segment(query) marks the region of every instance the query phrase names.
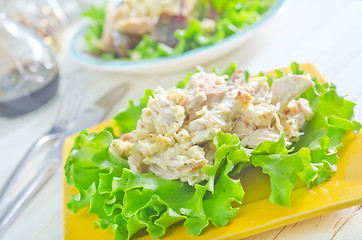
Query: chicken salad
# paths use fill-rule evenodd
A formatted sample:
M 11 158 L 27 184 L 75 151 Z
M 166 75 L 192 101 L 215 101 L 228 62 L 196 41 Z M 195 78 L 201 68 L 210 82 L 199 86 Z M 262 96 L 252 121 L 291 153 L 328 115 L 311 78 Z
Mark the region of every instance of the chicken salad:
M 236 174 L 243 174 L 244 169 L 259 167 L 269 176 L 271 188 L 270 201 L 281 206 L 291 206 L 290 194 L 298 180 L 311 187 L 329 180 L 337 169 L 338 152 L 343 136 L 349 131 L 359 132 L 361 125 L 353 119 L 353 109 L 355 104 L 338 95 L 333 84 L 321 83 L 302 71 L 294 62 L 291 66 L 292 73 L 286 75 L 276 70 L 276 77 L 266 76 L 253 77 L 232 65 L 224 72 L 207 73 L 202 70 L 190 75 L 178 84 L 176 88 L 148 90 L 137 106 L 131 101 L 128 108 L 118 114 L 114 119 L 121 134 L 118 138 L 110 128 L 98 133 L 81 132 L 75 141 L 65 167 L 67 182 L 79 191 L 68 203 L 68 208 L 74 213 L 85 207 L 90 207 L 89 213 L 95 213 L 99 218 L 97 226 L 114 231 L 115 239 L 128 239 L 144 227 L 153 238 L 162 237 L 169 226 L 182 221 L 189 234 L 198 235 L 211 223 L 217 227 L 226 225 L 237 213 L 245 193 Z
M 124 0 L 120 1 L 110 1 L 104 6 L 92 7 L 83 15 L 91 20 L 90 25 L 85 35 L 86 51 L 97 57 L 108 60 L 120 59 L 125 60 L 140 60 L 179 55 L 184 52 L 216 43 L 234 34 L 260 20 L 267 10 L 271 7 L 275 0 L 255 1 L 221 1 L 213 0 L 209 1 L 199 0 L 164 0 L 160 1 L 148 0 Z

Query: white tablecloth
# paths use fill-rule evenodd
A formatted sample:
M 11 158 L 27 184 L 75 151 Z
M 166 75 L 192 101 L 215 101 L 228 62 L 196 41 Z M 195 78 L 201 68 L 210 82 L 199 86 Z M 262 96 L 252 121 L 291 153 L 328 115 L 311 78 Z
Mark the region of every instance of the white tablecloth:
M 255 74 L 259 72 L 287 66 L 294 60 L 300 63 L 309 62 L 314 63 L 327 80 L 336 84 L 339 93 L 358 103 L 355 109 L 357 120 L 362 121 L 362 1 L 356 0 L 287 0 L 284 11 L 233 53 L 211 63 L 204 65 L 206 70 L 210 70 L 212 66 L 224 67 L 231 61 Z M 116 114 L 118 109 L 126 106 L 129 99 L 135 100 L 142 96 L 145 88 L 154 88 L 159 85 L 165 87 L 170 87 L 185 76 L 185 72 L 190 72 L 194 69 L 177 73 L 146 76 L 135 76 L 118 73 L 111 73 L 101 72 L 84 68 L 72 61 L 66 50 L 67 41 L 74 29 L 69 28 L 64 35 L 63 48 L 57 56 L 61 71 L 62 79 L 61 87 L 67 81 L 76 81 L 82 78 L 89 78 L 89 86 L 86 100 L 88 104 L 120 82 L 129 82 L 131 87 L 127 94 L 120 100 L 116 108 L 109 116 Z M 62 168 L 59 166 L 55 175 L 24 210 L 2 238 L 7 240 L 26 239 L 42 240 L 55 239 L 62 239 L 63 235 L 62 218 Z M 6 178 L 31 144 L 43 133 L 49 128 L 54 117 L 59 98 L 57 97 L 45 106 L 34 112 L 16 119 L 0 119 L 0 187 L 4 183 Z M 307 239 L 362 239 L 362 213 L 361 206 L 357 206 L 345 209 L 264 233 L 247 239 Z

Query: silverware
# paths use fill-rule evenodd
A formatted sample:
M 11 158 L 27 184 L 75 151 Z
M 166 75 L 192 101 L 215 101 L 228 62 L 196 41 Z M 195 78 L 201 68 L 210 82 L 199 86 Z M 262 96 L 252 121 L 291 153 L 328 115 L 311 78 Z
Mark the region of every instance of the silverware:
M 124 83 L 115 87 L 111 90 L 98 99 L 93 105 L 86 108 L 81 117 L 77 123 L 74 128 L 74 132 L 78 132 L 84 129 L 95 125 L 105 119 L 119 99 L 125 94 L 129 87 L 128 83 Z
M 4 202 L 4 198 L 13 185 L 15 181 L 25 166 L 38 150 L 46 143 L 54 140 L 58 138 L 61 134 L 65 132 L 74 126 L 75 121 L 78 117 L 81 111 L 83 102 L 84 95 L 84 91 L 85 81 L 73 81 L 72 84 L 69 83 L 59 105 L 56 116 L 51 128 L 31 146 L 13 172 L 4 185 L 0 192 L 0 210 Z
M 47 162 L 37 173 L 35 176 L 9 204 L 5 207 L 3 212 L 1 212 L 0 217 L 0 237 L 2 236 L 10 225 L 15 219 L 21 211 L 47 181 L 52 175 L 54 170 L 56 167 L 58 162 L 60 162 L 62 146 L 62 142 L 64 139 L 59 138 L 49 152 L 46 157 Z
M 0 215 L 0 236 L 5 232 L 7 228 L 21 211 L 24 206 L 28 203 L 52 175 L 54 170 L 61 161 L 62 157 L 61 151 L 62 153 L 63 142 L 66 137 L 76 131 L 95 125 L 104 119 L 117 101 L 125 93 L 128 88 L 128 84 L 122 84 L 107 93 L 86 110 L 82 114 L 78 119 L 78 124 L 68 131 L 65 132 L 58 137 L 56 142 L 47 155 L 45 165 L 39 170 L 35 176 L 7 206 L 4 211 Z

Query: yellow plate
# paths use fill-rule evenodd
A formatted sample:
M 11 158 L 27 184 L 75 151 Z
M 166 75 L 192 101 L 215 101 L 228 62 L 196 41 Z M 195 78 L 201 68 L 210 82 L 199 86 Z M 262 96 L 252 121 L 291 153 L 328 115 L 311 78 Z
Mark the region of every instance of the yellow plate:
M 330 181 L 324 183 L 310 189 L 300 183 L 293 191 L 291 197 L 292 207 L 282 207 L 269 202 L 268 197 L 270 193 L 270 185 L 268 176 L 262 174 L 259 168 L 251 168 L 244 171 L 241 178 L 241 182 L 246 194 L 237 216 L 231 220 L 227 226 L 218 228 L 211 226 L 207 227 L 199 237 L 196 237 L 188 234 L 184 226 L 180 225 L 174 226 L 168 229 L 163 239 L 178 239 L 182 240 L 189 239 L 238 239 L 273 229 L 279 227 L 341 209 L 360 204 L 362 204 L 362 166 L 361 162 L 362 156 L 362 134 L 355 135 L 349 132 L 343 139 L 343 145 L 338 154 L 340 158 L 338 165 L 338 170 Z M 69 200 L 70 194 L 73 190 L 64 180 L 64 240 L 71 240 L 85 239 L 90 240 L 98 240 L 100 239 L 109 240 L 113 239 L 113 232 L 92 227 L 97 216 L 88 214 L 86 208 L 74 215 L 66 208 L 66 204 Z M 325 81 L 323 77 L 312 64 L 304 64 L 300 67 L 312 76 L 317 76 L 320 81 Z M 64 146 L 64 162 L 65 162 L 73 143 L 74 136 L 66 140 Z M 112 124 L 110 121 L 93 127 L 90 131 L 99 131 Z M 133 239 L 152 239 L 149 235 L 144 235 Z M 288 68 L 282 71 L 288 71 Z

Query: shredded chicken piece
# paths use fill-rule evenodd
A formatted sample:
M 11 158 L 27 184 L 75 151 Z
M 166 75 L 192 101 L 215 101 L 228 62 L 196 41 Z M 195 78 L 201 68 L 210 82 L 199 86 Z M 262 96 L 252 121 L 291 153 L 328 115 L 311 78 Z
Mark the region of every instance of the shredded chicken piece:
M 254 78 L 250 79 L 247 85 L 248 85 L 248 91 L 253 97 L 253 104 L 268 103 L 270 103 L 270 97 L 271 97 L 269 93 L 269 86 L 267 82 L 267 78 L 265 77 L 256 77 L 258 78 Z
M 115 6 L 113 2 L 109 1 L 106 8 L 106 14 L 103 26 L 102 36 L 97 46 L 102 50 L 107 51 L 112 47 L 112 33 L 115 31 L 125 34 L 137 35 L 141 36 L 151 32 L 162 15 L 172 16 L 176 16 L 180 15 L 187 19 L 191 17 L 196 1 L 197 0 L 124 0 L 120 2 L 120 4 Z
M 144 173 L 151 172 L 166 179 L 179 179 L 192 185 L 209 178 L 200 170 L 204 165 L 213 165 L 216 149 L 212 142 L 218 132 L 236 134 L 240 139 L 242 147 L 254 148 L 263 141 L 279 141 L 280 132 L 284 132 L 286 143 L 290 145 L 294 141 L 302 134 L 300 130 L 306 121 L 312 117 L 313 113 L 307 100 L 301 98 L 295 100 L 303 91 L 313 84 L 309 76 L 289 75 L 274 81 L 270 90 L 266 77 L 250 78 L 247 83 L 242 70 L 238 70 L 231 76 L 229 81 L 224 80 L 228 77 L 203 72 L 197 73 L 190 77 L 185 89 L 172 88 L 165 90 L 161 88 L 157 88 L 144 109 L 135 129 L 131 135 L 123 135 L 120 140 L 114 140 L 115 147 L 112 143 L 112 151 L 117 152 L 121 157 L 129 156 L 128 160 L 132 171 Z M 130 143 L 133 148 L 128 148 Z
M 216 28 L 216 24 L 215 20 L 208 18 L 201 20 L 201 26 L 203 33 L 208 34 L 215 32 Z
M 115 139 L 112 143 L 110 147 L 110 150 L 118 155 L 123 158 L 129 158 L 131 154 L 133 148 L 133 144 L 132 143 L 128 141 L 124 141 L 119 139 Z
M 287 76 L 277 79 L 273 82 L 272 87 L 271 85 L 272 104 L 275 104 L 280 103 L 280 108 L 282 109 L 293 99 L 297 97 L 302 94 L 305 90 L 312 86 L 313 86 L 313 82 L 309 76 L 303 75 L 287 75 Z

